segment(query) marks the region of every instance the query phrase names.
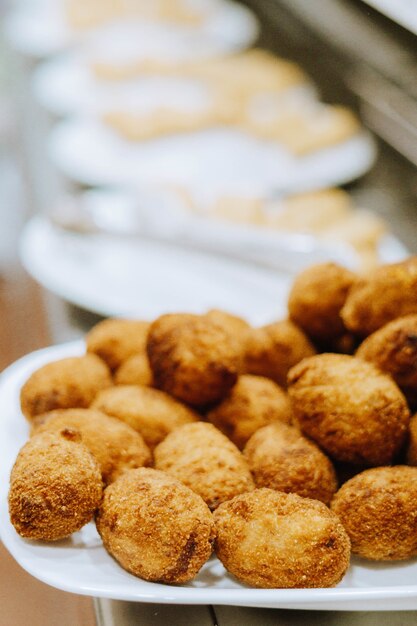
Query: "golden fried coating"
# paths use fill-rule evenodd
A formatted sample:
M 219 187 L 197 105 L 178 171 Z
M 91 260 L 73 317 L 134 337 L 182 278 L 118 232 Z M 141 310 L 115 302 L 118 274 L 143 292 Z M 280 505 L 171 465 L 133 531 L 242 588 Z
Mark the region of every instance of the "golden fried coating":
M 106 364 L 95 355 L 89 354 L 79 357 L 71 357 L 48 363 L 33 373 L 22 387 L 20 398 L 22 411 L 26 418 L 30 420 L 35 416 L 55 409 L 74 408 L 88 408 L 98 392 L 113 385 L 111 375 Z
M 409 412 L 405 398 L 392 379 L 367 362 L 352 356 L 331 354 L 321 354 L 303 361 L 290 371 L 289 378 L 289 392 L 295 416 L 303 433 L 313 440 L 334 459 L 356 464 L 370 466 L 387 464 L 391 462 L 403 443 L 406 436 L 409 422 Z
M 211 424 L 201 422 L 183 425 L 169 434 L 164 441 L 157 446 L 154 451 L 155 467 L 175 477 L 201 496 L 210 509 L 214 509 L 221 503 L 241 493 L 254 489 L 254 483 L 245 459 L 236 447 L 218 430 Z
M 291 404 L 287 394 L 284 390 L 271 380 L 260 376 L 242 375 L 223 401 L 207 414 L 207 418 L 233 442 L 241 450 L 253 433 L 263 426 L 275 421 L 290 423 L 292 418 Z
M 153 375 L 146 352 L 142 352 L 134 355 L 125 360 L 117 369 L 115 372 L 114 377 L 115 384 L 131 385 L 152 386 L 153 384 Z
M 417 414 L 412 416 L 410 421 L 406 455 L 407 463 L 412 466 L 417 466 Z
M 313 346 L 301 329 L 290 321 L 281 321 L 253 330 L 250 334 L 248 342 L 245 363 L 245 369 L 246 373 L 270 378 L 283 387 L 287 387 L 287 374 L 291 368 L 304 358 L 314 355 L 316 352 Z
M 233 334 L 237 336 L 241 336 L 251 329 L 251 327 L 247 321 L 240 317 L 225 311 L 218 309 L 211 309 L 206 313 L 206 317 L 230 330 L 231 334 Z
M 301 496 L 319 500 L 328 505 L 337 489 L 337 480 L 334 468 L 330 460 L 326 456 L 314 443 L 303 437 L 297 428 L 278 422 L 264 427 L 257 431 L 250 439 L 245 447 L 244 452 L 257 487 L 264 487 L 288 493 L 295 493 Z
M 119 319 L 106 319 L 94 326 L 86 337 L 86 342 L 87 352 L 95 354 L 105 361 L 111 370 L 115 370 L 127 359 L 131 356 L 137 353 L 143 353 L 145 350 L 148 331 L 150 326 L 149 322 L 133 320 Z
M 37 540 L 54 541 L 64 538 L 77 531 L 92 519 L 101 500 L 103 487 L 99 466 L 89 451 L 81 442 L 81 437 L 76 430 L 65 429 L 60 433 L 44 433 L 33 436 L 21 449 L 11 472 L 9 496 L 8 498 L 10 519 L 18 534 L 24 537 Z
M 188 314 L 168 314 L 160 317 L 151 326 L 148 337 L 147 351 L 154 377 L 155 385 L 191 406 L 203 406 L 222 400 L 236 381 L 238 373 L 241 367 L 242 355 L 237 343 L 225 326 L 214 321 L 208 317 Z
M 217 535 L 215 546 L 216 554 L 228 571 L 241 581 L 253 587 L 270 588 L 297 588 L 332 587 L 342 579 L 349 565 L 350 553 L 350 544 L 348 536 L 337 516 L 319 501 L 263 488 L 239 496 L 219 506 L 214 513 Z
M 119 385 L 106 390 L 98 394 L 91 407 L 126 423 L 141 434 L 145 442 L 151 450 L 166 437 L 169 432 L 181 425 L 199 420 L 199 415 L 164 392 L 148 387 L 143 387 L 131 385 Z
M 127 472 L 105 490 L 103 502 L 96 519 L 97 528 L 106 549 L 119 563 L 126 570 L 139 577 L 149 581 L 169 583 L 183 583 L 192 579 L 211 555 L 215 533 L 213 517 L 207 506 L 199 496 L 177 480 L 157 470 L 142 468 Z
M 382 467 L 369 469 L 358 474 L 343 485 L 333 498 L 331 508 L 338 515 L 350 538 L 353 553 L 372 560 L 398 560 L 407 559 L 417 555 L 417 468 L 404 466 Z
M 407 389 L 413 392 L 417 387 L 417 315 L 409 315 L 397 319 L 387 324 L 365 339 L 356 352 L 356 356 L 372 363 L 381 370 L 391 376 L 407 396 Z
M 360 336 L 364 337 L 374 332 L 396 318 L 410 314 L 417 313 L 417 256 L 408 258 L 405 262 L 381 266 L 372 271 L 368 276 L 358 280 L 350 291 L 341 312 L 341 315 L 346 327 Z
M 142 437 L 138 432 L 123 422 L 94 409 L 65 409 L 53 411 L 39 416 L 35 419 L 35 434 L 46 432 L 58 433 L 66 428 L 77 430 L 81 436 L 82 442 L 91 452 L 100 466 L 103 481 L 107 484 L 114 481 L 119 475 L 129 469 L 141 467 L 151 463 L 151 454 Z
M 332 340 L 339 337 L 345 333 L 345 327 L 340 315 L 341 310 L 345 302 L 348 293 L 356 279 L 355 274 L 343 267 L 334 263 L 329 262 L 311 266 L 302 272 L 296 277 L 289 295 L 288 306 L 290 319 L 295 323 L 310 337 L 314 340 L 325 341 Z

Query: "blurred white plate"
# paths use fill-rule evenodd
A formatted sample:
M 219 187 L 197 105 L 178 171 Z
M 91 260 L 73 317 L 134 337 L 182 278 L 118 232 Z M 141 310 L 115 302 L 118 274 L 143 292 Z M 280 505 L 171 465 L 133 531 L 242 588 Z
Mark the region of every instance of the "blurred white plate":
M 274 192 L 285 193 L 307 191 L 345 183 L 365 173 L 375 160 L 375 143 L 369 135 L 363 132 L 338 145 L 320 150 L 302 157 L 295 157 L 277 143 L 258 139 L 238 130 L 223 128 L 208 129 L 193 133 L 173 135 L 144 142 L 129 142 L 99 121 L 89 118 L 78 117 L 59 122 L 52 130 L 48 140 L 49 154 L 52 162 L 68 177 L 74 181 L 88 185 L 127 185 L 131 187 L 147 184 L 171 184 L 187 188 L 193 193 L 211 194 L 213 200 L 219 195 L 236 195 L 247 193 L 264 196 Z
M 263 590 L 244 587 L 226 573 L 219 561 L 213 556 L 193 581 L 185 585 L 173 586 L 146 582 L 124 571 L 105 551 L 93 524 L 89 524 L 69 539 L 50 544 L 25 540 L 19 537 L 8 520 L 7 495 L 10 470 L 18 451 L 28 438 L 28 426 L 20 411 L 19 402 L 20 388 L 32 372 L 47 362 L 83 353 L 83 342 L 79 341 L 35 352 L 18 361 L 4 372 L 0 380 L 0 511 L 1 520 L 0 535 L 5 546 L 20 565 L 35 577 L 50 585 L 66 591 L 93 596 L 141 602 L 172 604 L 205 604 L 300 609 L 381 611 L 379 610 L 417 610 L 417 585 L 411 583 L 417 579 L 417 560 L 387 564 L 368 562 L 354 559 L 344 579 L 336 588 L 326 589 Z
M 73 52 L 48 59 L 40 64 L 33 73 L 33 92 L 36 99 L 44 109 L 56 116 L 79 115 L 99 115 L 108 110 L 124 110 L 136 112 L 148 111 L 157 107 L 165 107 L 168 101 L 171 108 L 178 107 L 183 110 L 199 110 L 207 106 L 211 93 L 207 84 L 202 80 L 163 76 L 148 76 L 125 80 L 100 80 L 94 76 L 90 69 L 89 59 L 78 51 Z M 305 83 L 282 91 L 278 100 L 291 98 L 291 102 L 308 104 L 317 98 L 317 89 L 311 84 Z M 274 102 L 278 99 L 275 95 Z
M 78 235 L 55 228 L 46 219 L 34 218 L 26 226 L 20 242 L 21 259 L 28 272 L 46 288 L 80 307 L 107 316 L 137 317 L 152 319 L 166 312 L 186 311 L 200 313 L 212 308 L 221 308 L 246 318 L 253 324 L 264 324 L 284 315 L 289 274 L 272 270 L 229 258 L 221 257 L 164 243 L 151 242 L 141 239 L 103 235 Z
M 21 0 L 10 12 L 5 22 L 5 33 L 13 48 L 30 57 L 40 58 L 52 55 L 86 39 L 97 36 L 103 43 L 107 42 L 110 52 L 118 47 L 123 48 L 126 37 L 131 41 L 130 49 L 141 50 L 149 57 L 149 50 L 158 51 L 162 55 L 182 53 L 187 59 L 205 58 L 239 50 L 251 46 L 258 34 L 258 23 L 253 13 L 241 4 L 228 0 L 199 0 L 198 4 L 203 7 L 213 5 L 208 18 L 198 27 L 190 27 L 158 22 L 147 22 L 143 20 L 119 20 L 92 30 L 72 30 L 66 22 L 63 8 L 65 0 Z

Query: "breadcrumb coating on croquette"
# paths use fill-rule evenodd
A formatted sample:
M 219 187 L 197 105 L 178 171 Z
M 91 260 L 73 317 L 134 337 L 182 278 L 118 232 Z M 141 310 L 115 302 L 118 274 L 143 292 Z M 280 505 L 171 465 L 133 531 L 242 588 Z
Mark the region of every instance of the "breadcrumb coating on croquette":
M 295 323 L 313 340 L 330 341 L 343 335 L 346 331 L 340 312 L 345 302 L 348 293 L 357 278 L 354 273 L 335 263 L 328 262 L 311 266 L 299 274 L 294 281 L 288 298 L 288 309 L 291 320 Z
M 70 357 L 48 363 L 34 372 L 22 387 L 20 396 L 22 412 L 29 421 L 35 416 L 55 409 L 74 408 L 88 408 L 98 392 L 113 385 L 111 375 L 106 364 L 98 356 L 91 354 L 78 357 Z
M 215 543 L 216 554 L 228 571 L 241 581 L 253 587 L 270 588 L 306 588 L 335 586 L 343 577 L 349 565 L 350 553 L 349 537 L 335 514 L 319 501 L 262 488 L 241 495 L 219 506 L 214 514 L 217 536 Z
M 44 433 L 36 435 L 25 444 L 19 453 L 11 473 L 8 499 L 10 519 L 18 534 L 27 538 L 46 541 L 55 541 L 66 537 L 79 530 L 93 518 L 94 513 L 101 501 L 103 486 L 99 466 L 89 451 L 82 443 L 78 431 L 64 429 L 59 433 Z
M 410 421 L 407 445 L 407 449 L 406 454 L 407 464 L 413 466 L 417 466 L 417 415 L 413 415 Z
M 119 420 L 94 409 L 66 409 L 53 411 L 37 417 L 34 426 L 35 435 L 44 432 L 52 432 L 59 433 L 62 429 L 69 428 L 77 430 L 80 434 L 83 444 L 90 450 L 100 467 L 102 474 L 103 481 L 107 484 L 114 481 L 120 474 L 130 469 L 150 465 L 152 460 L 152 456 L 141 435 L 127 424 Z
M 148 331 L 150 326 L 149 322 L 136 320 L 118 319 L 109 318 L 102 321 L 95 325 L 86 336 L 86 344 L 87 352 L 95 354 L 108 364 L 111 370 L 117 369 L 126 359 L 135 354 L 145 352 Z
M 278 422 L 259 429 L 250 439 L 244 448 L 244 454 L 254 478 L 257 487 L 264 487 L 288 493 L 295 493 L 301 496 L 319 500 L 328 505 L 337 489 L 337 480 L 335 470 L 330 460 L 315 444 L 304 437 L 297 428 Z
M 153 386 L 153 375 L 146 352 L 133 355 L 124 361 L 116 370 L 114 376 L 114 380 L 115 384 L 130 385 Z
M 124 569 L 141 578 L 150 581 L 174 584 L 186 582 L 194 578 L 212 553 L 215 531 L 213 518 L 207 506 L 199 496 L 174 478 L 157 470 L 143 468 L 127 472 L 105 490 L 103 502 L 96 519 L 97 528 L 105 547 Z
M 351 540 L 352 552 L 366 558 L 374 560 L 403 560 L 417 555 L 417 468 L 402 466 L 381 467 L 365 470 L 345 483 L 332 499 L 331 508 L 340 518 Z
M 155 467 L 175 477 L 201 496 L 210 509 L 214 509 L 221 503 L 241 493 L 254 489 L 254 483 L 246 461 L 236 446 L 211 424 L 199 422 L 182 426 L 169 434 L 163 442 L 158 445 L 154 452 Z
M 405 398 L 393 380 L 372 365 L 362 360 L 348 355 L 322 354 L 301 361 L 289 374 L 289 392 L 295 417 L 302 432 L 314 441 L 334 459 L 359 465 L 372 466 L 390 463 L 403 444 L 407 434 L 410 416 Z
M 273 381 L 264 377 L 248 375 L 241 375 L 236 383 L 222 402 L 207 413 L 207 419 L 226 435 L 238 448 L 242 449 L 248 440 L 256 430 L 274 421 L 281 421 L 289 424 L 292 419 L 292 410 L 290 401 L 286 392 Z
M 242 364 L 242 352 L 236 341 L 225 327 L 204 316 L 185 314 L 170 314 L 159 317 L 151 326 L 148 337 L 147 351 L 156 386 L 182 401 L 193 406 L 199 407 L 220 401 L 235 383 Z
M 199 421 L 200 416 L 189 408 L 162 391 L 148 387 L 119 385 L 103 391 L 96 398 L 91 407 L 101 411 L 126 423 L 141 434 L 145 442 L 151 450 L 175 428 L 189 422 Z
M 359 347 L 356 353 L 357 357 L 372 363 L 382 371 L 392 376 L 396 383 L 404 390 L 417 388 L 417 315 L 409 315 L 397 319 L 387 324 L 367 337 Z
M 301 360 L 316 353 L 315 349 L 303 331 L 290 321 L 285 320 L 255 329 L 250 332 L 247 345 L 244 368 L 246 373 L 270 378 L 283 387 L 287 387 L 287 377 L 289 370 Z
M 356 282 L 350 291 L 341 312 L 342 319 L 348 329 L 360 336 L 366 337 L 394 319 L 410 314 L 417 313 L 417 256 L 413 256 L 400 263 L 380 266 Z

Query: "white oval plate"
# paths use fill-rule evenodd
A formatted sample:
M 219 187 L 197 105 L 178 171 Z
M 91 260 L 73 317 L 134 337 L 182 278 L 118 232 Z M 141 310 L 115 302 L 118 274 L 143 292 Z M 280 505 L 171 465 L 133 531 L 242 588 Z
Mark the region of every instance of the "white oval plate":
M 49 544 L 25 540 L 19 537 L 9 521 L 7 502 L 9 474 L 18 451 L 28 438 L 28 426 L 20 411 L 19 402 L 20 388 L 32 372 L 47 362 L 83 353 L 84 345 L 81 340 L 35 352 L 18 361 L 4 372 L 0 379 L 0 499 L 0 537 L 6 547 L 20 565 L 33 576 L 50 585 L 69 592 L 100 597 L 132 601 L 171 604 L 204 604 L 246 606 L 272 608 L 337 610 L 384 610 L 417 609 L 417 585 L 409 582 L 417 579 L 417 560 L 391 564 L 375 564 L 354 559 L 343 581 L 335 588 L 328 589 L 264 590 L 244 587 L 226 573 L 219 561 L 213 556 L 193 581 L 180 587 L 146 582 L 126 572 L 107 554 L 92 522 L 67 540 Z
M 30 57 L 41 58 L 49 56 L 98 34 L 102 41 L 106 40 L 110 49 L 115 45 L 115 39 L 122 41 L 123 31 L 136 40 L 135 49 L 141 50 L 141 40 L 148 42 L 152 39 L 159 39 L 161 43 L 161 51 L 173 52 L 169 47 L 170 40 L 174 44 L 174 55 L 179 43 L 184 51 L 188 47 L 188 58 L 195 58 L 200 55 L 204 58 L 237 51 L 252 45 L 258 35 L 259 27 L 256 17 L 250 10 L 239 3 L 228 0 L 215 1 L 213 10 L 209 18 L 196 28 L 163 23 L 147 22 L 143 20 L 120 20 L 90 31 L 74 31 L 66 24 L 63 8 L 63 0 L 20 0 L 5 21 L 5 32 L 13 48 Z M 199 5 L 207 6 L 209 0 L 200 0 Z
M 105 316 L 136 317 L 152 319 L 166 312 L 188 311 L 201 314 L 211 308 L 221 308 L 246 318 L 255 325 L 261 325 L 283 316 L 290 277 L 288 273 L 274 271 L 242 261 L 184 249 L 174 245 L 147 241 L 143 239 L 102 235 L 78 235 L 55 228 L 46 220 L 38 217 L 31 220 L 24 230 L 20 244 L 21 259 L 28 272 L 46 288 L 78 306 Z
M 198 194 L 208 189 L 213 196 L 220 195 L 249 193 L 264 196 L 270 193 L 286 193 L 306 191 L 342 184 L 358 177 L 367 171 L 375 159 L 375 145 L 369 134 L 363 132 L 338 145 L 320 150 L 306 156 L 298 158 L 292 155 L 276 142 L 263 141 L 237 130 L 225 128 L 212 129 L 186 134 L 169 136 L 149 141 L 136 143 L 125 140 L 99 121 L 91 118 L 76 117 L 59 122 L 51 132 L 48 141 L 48 149 L 51 160 L 65 175 L 76 182 L 92 186 L 109 185 L 128 185 L 132 187 L 147 184 L 170 184 L 185 187 Z

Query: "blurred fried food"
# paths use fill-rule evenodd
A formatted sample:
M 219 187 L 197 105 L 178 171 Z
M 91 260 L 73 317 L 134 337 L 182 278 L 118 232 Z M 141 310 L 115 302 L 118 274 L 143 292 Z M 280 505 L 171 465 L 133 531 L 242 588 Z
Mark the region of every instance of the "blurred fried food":
M 168 314 L 160 317 L 152 324 L 149 332 L 147 345 L 148 355 L 156 386 L 168 393 L 188 404 L 199 407 L 222 400 L 236 381 L 242 363 L 242 354 L 236 342 L 224 325 L 216 322 L 208 317 L 188 314 Z
M 283 387 L 287 387 L 287 377 L 289 370 L 301 360 L 315 354 L 316 350 L 302 330 L 292 322 L 284 320 L 252 330 L 248 339 L 245 362 L 245 369 L 246 373 L 270 378 Z
M 22 387 L 20 398 L 22 411 L 26 418 L 30 420 L 35 416 L 55 409 L 74 408 L 88 408 L 98 392 L 113 385 L 111 375 L 106 364 L 98 356 L 91 354 L 79 357 L 71 357 L 48 363 L 34 372 Z
M 146 352 L 141 353 L 135 354 L 125 360 L 116 370 L 114 376 L 114 382 L 118 385 L 130 385 L 153 386 L 153 377 L 148 358 Z
M 164 392 L 152 388 L 132 385 L 118 385 L 99 393 L 91 407 L 124 422 L 141 434 L 144 440 L 151 450 L 166 437 L 169 432 L 183 424 L 199 420 L 200 416 L 193 411 Z
M 115 370 L 126 360 L 134 354 L 145 352 L 148 331 L 150 326 L 149 322 L 133 320 L 119 319 L 106 319 L 94 326 L 86 336 L 86 342 L 87 352 L 95 354 L 105 361 L 111 370 Z

